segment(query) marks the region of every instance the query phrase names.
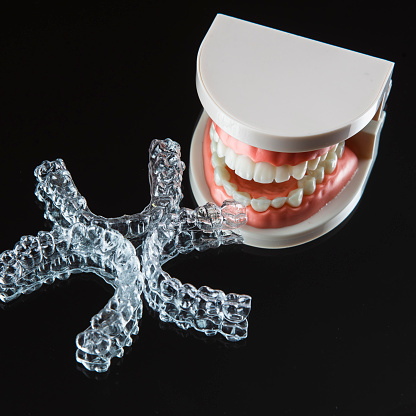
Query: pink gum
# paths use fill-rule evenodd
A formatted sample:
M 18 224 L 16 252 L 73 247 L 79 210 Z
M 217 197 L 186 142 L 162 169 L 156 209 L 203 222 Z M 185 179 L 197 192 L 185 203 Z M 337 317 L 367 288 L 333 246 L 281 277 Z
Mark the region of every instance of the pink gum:
M 253 210 L 251 206 L 247 207 L 248 225 L 258 228 L 266 229 L 269 228 L 279 228 L 296 224 L 306 220 L 316 213 L 340 192 L 349 182 L 357 168 L 358 162 L 358 158 L 350 149 L 346 147 L 342 158 L 338 160 L 337 166 L 335 170 L 332 174 L 326 174 L 323 182 L 317 185 L 315 191 L 312 195 L 304 196 L 301 205 L 295 208 L 285 204 L 282 208 L 277 208 L 270 207 L 266 212 L 257 212 Z M 230 198 L 226 193 L 224 188 L 216 185 L 214 179 L 214 169 L 211 163 L 210 139 L 209 135 L 210 121 L 208 121 L 204 134 L 203 151 L 204 170 L 206 181 L 213 199 L 217 205 L 221 205 L 224 200 Z
M 277 152 L 261 149 L 244 143 L 234 138 L 222 130 L 214 123 L 213 123 L 217 133 L 224 144 L 234 150 L 235 153 L 248 156 L 255 162 L 267 162 L 275 166 L 288 165 L 294 166 L 305 161 L 312 160 L 319 156 L 320 156 L 327 152 L 332 146 L 307 152 L 291 153 Z

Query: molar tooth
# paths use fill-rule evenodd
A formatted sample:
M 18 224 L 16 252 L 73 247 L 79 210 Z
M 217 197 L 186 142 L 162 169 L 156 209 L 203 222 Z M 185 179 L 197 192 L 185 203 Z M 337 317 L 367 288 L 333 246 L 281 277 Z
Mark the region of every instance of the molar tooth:
M 320 159 L 319 155 L 318 157 L 312 160 L 308 161 L 308 164 L 307 169 L 311 171 L 315 170 L 317 167 L 319 163 Z
M 251 197 L 249 193 L 245 192 L 243 192 L 235 191 L 232 196 L 235 201 L 247 207 L 248 206 L 250 205 L 251 201 Z
M 303 162 L 299 164 L 291 167 L 291 174 L 295 179 L 299 180 L 303 178 L 306 172 L 307 166 L 307 162 Z
M 288 194 L 287 201 L 288 204 L 293 207 L 299 207 L 302 202 L 303 196 L 303 190 L 302 188 L 298 188 L 294 190 L 293 190 Z
M 286 197 L 275 197 L 271 202 L 271 206 L 275 208 L 280 208 L 286 203 L 287 199 Z
M 281 166 L 277 166 L 276 169 L 275 180 L 277 183 L 281 183 L 286 181 L 289 180 L 290 176 L 290 170 L 288 165 L 283 165 Z
M 216 141 L 214 142 L 218 142 L 219 140 L 219 136 L 215 129 L 214 125 L 215 124 L 211 123 L 210 132 L 210 136 L 211 140 Z
M 264 197 L 259 197 L 261 198 L 253 199 L 251 201 L 251 205 L 253 209 L 254 210 L 258 212 L 262 212 L 266 211 L 269 207 L 271 202 L 270 200 Z
M 224 157 L 226 152 L 227 148 L 221 140 L 219 140 L 217 144 L 217 153 L 219 157 Z
M 217 153 L 213 153 L 211 157 L 211 162 L 214 169 L 218 166 L 220 166 L 224 167 L 225 165 L 225 163 L 224 158 L 220 158 Z
M 229 147 L 226 149 L 225 158 L 225 162 L 228 167 L 229 167 L 233 170 L 235 169 L 235 165 L 237 157 L 236 153 L 230 148 Z
M 328 152 L 320 156 L 320 163 L 324 161 L 325 161 L 326 157 L 327 159 Z
M 214 180 L 217 186 L 223 186 L 224 181 L 229 181 L 230 179 L 230 174 L 227 169 L 223 166 L 216 166 L 214 170 Z
M 309 195 L 313 194 L 316 188 L 316 181 L 315 177 L 307 175 L 302 180 L 298 181 L 298 186 L 299 188 L 303 188 L 303 191 L 304 195 Z
M 231 197 L 236 190 L 237 192 L 237 185 L 229 182 L 228 180 L 224 180 L 223 178 L 222 185 L 227 194 Z
M 213 140 L 211 140 L 210 146 L 212 155 L 214 153 L 216 153 L 217 149 L 217 142 L 216 142 Z
M 335 152 L 330 152 L 329 151 L 328 156 L 325 161 L 323 166 L 326 174 L 332 174 L 335 169 L 337 165 L 337 162 L 338 158 Z
M 213 139 L 213 135 L 214 127 L 213 123 L 211 123 L 209 131 L 209 134 L 212 141 Z
M 321 184 L 324 179 L 325 174 L 324 167 L 319 165 L 315 170 L 310 172 L 309 175 L 315 177 L 316 181 L 317 184 Z
M 337 147 L 336 152 L 335 152 L 338 158 L 342 158 L 345 148 L 345 141 L 343 141 L 339 143 Z
M 244 179 L 249 180 L 253 179 L 253 176 L 255 164 L 248 156 L 242 155 L 238 155 L 235 164 L 235 173 L 239 176 Z
M 257 182 L 260 183 L 270 183 L 274 180 L 276 175 L 276 171 L 275 166 L 272 165 L 266 162 L 259 162 L 255 164 L 253 179 Z

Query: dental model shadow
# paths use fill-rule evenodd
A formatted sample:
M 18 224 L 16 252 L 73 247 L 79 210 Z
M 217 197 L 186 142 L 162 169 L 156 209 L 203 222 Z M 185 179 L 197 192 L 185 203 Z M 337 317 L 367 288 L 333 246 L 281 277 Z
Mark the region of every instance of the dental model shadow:
M 251 308 L 251 299 L 248 295 L 229 294 L 203 286 L 198 289 L 190 284 L 184 284 L 161 269 L 162 265 L 179 254 L 186 254 L 195 249 L 200 251 L 226 244 L 241 243 L 243 239 L 236 228 L 245 224 L 247 219 L 244 207 L 234 201 L 225 201 L 221 207 L 209 203 L 194 210 L 178 207 L 182 198 L 181 185 L 185 166 L 180 157 L 180 145 L 169 139 L 152 141 L 149 151 L 149 177 L 151 193 L 150 203 L 141 213 L 108 219 L 94 214 L 89 210 L 85 199 L 78 191 L 62 159 L 46 161 L 36 168 L 35 175 L 38 182 L 35 193 L 40 202 L 45 206 L 44 216 L 54 224 L 50 232 L 42 231 L 36 236 L 23 236 L 14 248 L 0 254 L 0 298 L 4 303 L 39 289 L 44 283 L 51 284 L 57 279 L 65 280 L 73 273 L 94 272 L 115 289 L 114 294 L 102 310 L 91 319 L 91 326 L 76 337 L 76 358 L 88 371 L 107 372 L 112 358 L 123 356 L 124 347 L 132 345 L 132 335 L 139 333 L 138 321 L 142 315 L 142 292 L 148 304 L 164 322 L 172 322 L 182 329 L 193 328 L 208 335 L 222 334 L 228 341 L 238 341 L 247 337 L 247 318 Z

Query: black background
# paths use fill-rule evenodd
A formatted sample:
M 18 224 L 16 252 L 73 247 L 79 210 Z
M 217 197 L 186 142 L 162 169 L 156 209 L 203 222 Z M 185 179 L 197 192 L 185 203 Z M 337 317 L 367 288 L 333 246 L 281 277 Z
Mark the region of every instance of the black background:
M 89 319 L 104 306 L 112 292 L 96 276 L 83 274 L 45 288 L 0 309 L 0 412 L 5 415 L 76 414 L 211 415 L 363 415 L 408 416 L 416 414 L 416 309 L 414 197 L 416 170 L 414 159 L 414 34 L 411 10 L 396 2 L 175 2 L 125 1 L 79 3 L 66 1 L 52 3 L 40 1 L 14 2 L 12 8 L 2 8 L 0 46 L 1 84 L 0 134 L 1 218 L 0 251 L 12 248 L 20 236 L 48 229 L 33 193 L 35 185 L 33 170 L 42 160 L 62 157 L 92 211 L 108 217 L 141 211 L 148 201 L 147 150 L 151 139 L 169 137 L 181 143 L 184 162 L 188 163 L 190 139 L 201 108 L 195 89 L 195 65 L 198 48 L 215 15 L 219 12 L 396 62 L 378 158 L 360 204 L 344 224 L 326 236 L 296 249 L 261 251 L 237 245 L 179 258 L 166 267 L 170 274 L 188 282 L 252 295 L 253 302 L 247 341 L 229 345 L 216 338 L 204 339 L 164 326 L 146 309 L 142 320 L 140 334 L 121 360 L 114 359 L 109 373 L 101 377 L 86 372 L 75 363 L 75 335 L 89 326 Z M 184 206 L 194 207 L 187 175 L 183 184 Z

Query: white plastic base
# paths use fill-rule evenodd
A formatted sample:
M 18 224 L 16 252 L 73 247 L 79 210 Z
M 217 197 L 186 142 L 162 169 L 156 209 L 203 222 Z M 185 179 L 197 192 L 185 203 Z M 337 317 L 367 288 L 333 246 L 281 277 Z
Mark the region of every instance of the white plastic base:
M 276 229 L 260 229 L 245 225 L 241 230 L 245 244 L 255 247 L 273 249 L 290 247 L 303 244 L 313 240 L 329 232 L 341 223 L 352 211 L 357 204 L 363 192 L 375 160 L 378 148 L 380 134 L 385 118 L 384 111 L 379 120 L 370 122 L 364 129 L 370 134 L 374 136 L 374 144 L 371 159 L 359 159 L 357 171 L 346 187 L 332 200 L 318 212 L 307 220 L 295 225 Z M 205 180 L 203 164 L 203 155 L 202 146 L 205 127 L 208 120 L 208 114 L 204 111 L 201 116 L 194 133 L 191 144 L 189 171 L 191 188 L 198 204 L 202 205 L 208 202 L 213 202 L 210 192 Z

